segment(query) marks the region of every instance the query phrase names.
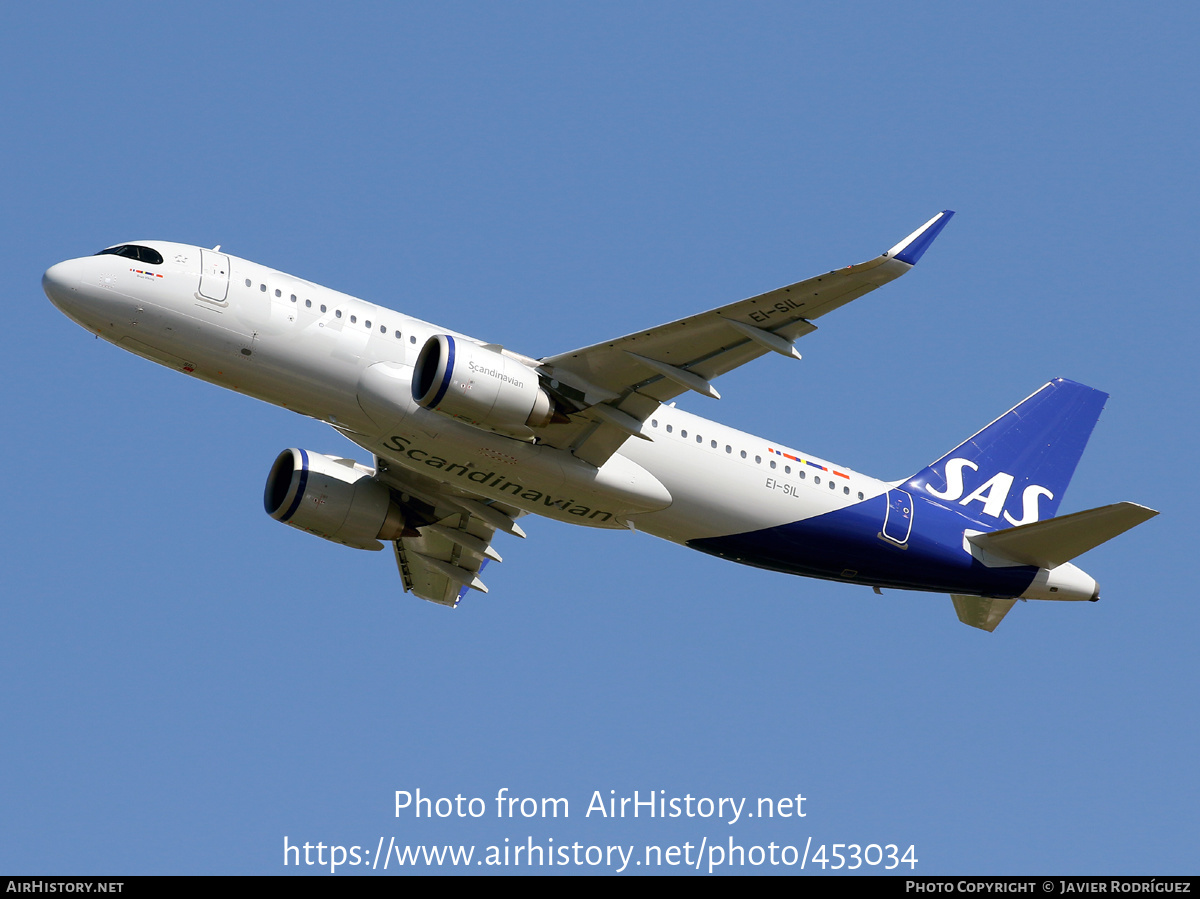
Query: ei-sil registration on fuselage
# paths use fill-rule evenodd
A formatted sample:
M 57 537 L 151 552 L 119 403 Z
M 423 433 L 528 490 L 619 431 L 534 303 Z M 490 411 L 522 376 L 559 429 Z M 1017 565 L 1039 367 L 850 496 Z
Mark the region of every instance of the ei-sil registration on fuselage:
M 283 450 L 270 469 L 263 497 L 267 514 L 302 531 L 358 549 L 392 548 L 404 589 L 424 600 L 455 607 L 470 590 L 487 592 L 480 573 L 501 558 L 493 545 L 496 532 L 525 537 L 519 518 L 532 513 L 583 526 L 641 531 L 748 566 L 872 587 L 949 593 L 962 622 L 991 632 L 1018 599 L 1096 600 L 1099 585 L 1070 560 L 1157 514 L 1129 501 L 1059 516 L 1059 504 L 1108 396 L 1103 392 L 1063 378 L 1053 379 L 954 449 L 903 481 L 881 481 L 803 451 L 686 413 L 671 401 L 688 390 L 719 400 L 715 378 L 770 352 L 798 360 L 796 341 L 816 330 L 816 319 L 910 271 L 954 214 L 947 209 L 873 259 L 680 320 L 567 352 L 533 358 L 213 249 L 154 240 L 126 243 L 52 266 L 43 277 L 44 292 L 61 311 L 89 331 L 129 351 L 190 375 L 324 421 L 373 455 L 371 464 L 296 448 Z

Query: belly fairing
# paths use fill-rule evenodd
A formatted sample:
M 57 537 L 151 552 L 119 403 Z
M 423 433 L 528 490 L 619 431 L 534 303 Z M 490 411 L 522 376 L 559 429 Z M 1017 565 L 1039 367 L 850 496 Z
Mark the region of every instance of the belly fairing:
M 389 435 L 369 439 L 347 434 L 359 444 L 394 463 L 461 490 L 565 522 L 603 528 L 626 528 L 628 516 L 663 509 L 671 504 L 671 493 L 648 471 L 617 453 L 598 469 L 560 449 L 527 443 L 466 425 L 415 405 L 410 414 L 400 421 Z

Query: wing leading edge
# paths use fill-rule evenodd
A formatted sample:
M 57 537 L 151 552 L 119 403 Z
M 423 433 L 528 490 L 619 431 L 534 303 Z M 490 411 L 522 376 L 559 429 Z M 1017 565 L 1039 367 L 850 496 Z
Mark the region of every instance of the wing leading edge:
M 689 390 L 714 398 L 720 397 L 710 383 L 715 378 L 771 351 L 793 358 L 800 358 L 793 341 L 817 329 L 812 321 L 903 275 L 914 266 L 955 212 L 945 209 L 881 256 L 661 326 L 540 360 L 542 373 L 559 384 L 566 402 L 580 410 L 567 422 L 546 427 L 545 443 L 570 450 L 589 463 L 600 465 L 632 434 L 640 436 L 640 424 L 661 404 Z

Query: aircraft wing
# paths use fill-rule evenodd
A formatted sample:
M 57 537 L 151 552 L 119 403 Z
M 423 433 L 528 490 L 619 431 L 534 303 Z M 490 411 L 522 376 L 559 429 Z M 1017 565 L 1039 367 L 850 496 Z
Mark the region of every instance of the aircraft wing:
M 500 561 L 500 557 L 490 545 L 494 529 L 478 519 L 462 513 L 455 513 L 438 522 L 418 528 L 415 537 L 406 536 L 393 542 L 397 564 L 405 591 L 432 602 L 454 607 L 471 588 L 486 594 L 487 588 L 478 577 L 489 560 Z
M 468 492 L 456 490 L 398 466 L 389 466 L 386 458 L 376 456 L 376 474 L 397 493 L 405 515 L 406 528 L 400 539 L 392 541 L 397 564 L 404 590 L 431 602 L 453 607 L 472 589 L 486 594 L 488 590 L 480 578 L 483 569 L 490 561 L 501 562 L 501 557 L 490 545 L 497 529 L 521 537 L 526 536 L 514 519 L 524 513 L 515 508 L 491 502 Z
M 546 426 L 543 439 L 551 445 L 569 449 L 578 457 L 599 466 L 631 436 L 640 436 L 640 424 L 660 405 L 689 389 L 719 399 L 711 380 L 770 351 L 799 359 L 792 342 L 817 329 L 811 321 L 902 275 L 913 267 L 954 213 L 946 209 L 889 250 L 875 258 L 684 319 L 541 360 L 541 371 L 550 379 L 565 407 L 578 409 L 567 421 Z

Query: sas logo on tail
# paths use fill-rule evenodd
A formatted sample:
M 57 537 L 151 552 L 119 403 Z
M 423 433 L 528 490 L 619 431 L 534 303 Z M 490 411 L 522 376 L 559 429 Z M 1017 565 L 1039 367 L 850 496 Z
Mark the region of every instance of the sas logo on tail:
M 1053 493 L 1041 485 L 1029 485 L 1021 492 L 1022 510 L 1020 519 L 1013 518 L 1005 509 L 1014 480 L 1014 475 L 1003 472 L 997 474 L 964 497 L 965 488 L 963 474 L 965 467 L 978 472 L 978 466 L 965 458 L 954 458 L 947 462 L 945 468 L 946 489 L 942 492 L 926 484 L 924 489 L 934 497 L 964 506 L 976 501 L 982 504 L 982 513 L 994 518 L 1002 517 L 1011 525 L 1015 526 L 1032 523 L 1039 520 L 1038 500 L 1041 495 L 1053 500 Z

